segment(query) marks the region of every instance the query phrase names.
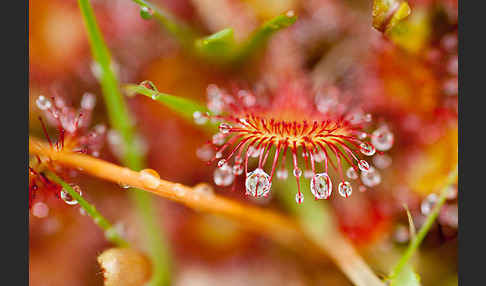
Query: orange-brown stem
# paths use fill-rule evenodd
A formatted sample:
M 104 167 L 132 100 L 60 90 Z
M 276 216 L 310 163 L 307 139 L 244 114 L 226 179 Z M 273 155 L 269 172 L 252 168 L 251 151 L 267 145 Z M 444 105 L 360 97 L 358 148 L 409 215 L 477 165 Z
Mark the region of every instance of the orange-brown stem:
M 347 276 L 352 270 L 343 268 L 343 258 L 347 257 L 352 261 L 362 261 L 352 248 L 352 246 L 346 244 L 342 258 L 340 252 L 330 246 L 323 246 L 327 242 L 315 243 L 313 239 L 306 236 L 297 222 L 292 219 L 274 211 L 244 204 L 227 199 L 209 192 L 199 191 L 197 187 L 191 187 L 157 178 L 151 177 L 149 180 L 139 172 L 96 158 L 82 154 L 66 151 L 57 151 L 41 140 L 30 137 L 29 142 L 29 152 L 36 155 L 45 156 L 62 165 L 80 170 L 86 173 L 102 179 L 144 190 L 168 199 L 179 202 L 193 209 L 222 215 L 238 221 L 244 226 L 282 244 L 303 250 L 315 257 L 316 254 L 323 254 L 330 257 Z M 358 285 L 381 285 L 374 283 L 368 284 L 364 281 Z M 337 243 L 336 247 L 343 243 Z

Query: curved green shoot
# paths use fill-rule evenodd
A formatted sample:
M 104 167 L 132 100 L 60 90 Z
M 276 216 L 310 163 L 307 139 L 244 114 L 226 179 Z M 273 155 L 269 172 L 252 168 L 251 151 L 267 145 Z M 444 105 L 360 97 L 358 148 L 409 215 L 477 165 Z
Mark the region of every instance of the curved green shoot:
M 51 172 L 46 173 L 47 177 L 58 184 L 76 200 L 81 208 L 89 215 L 97 225 L 105 231 L 105 236 L 107 240 L 120 247 L 128 247 L 129 245 L 107 219 L 102 216 L 97 210 L 94 205 L 91 204 L 87 201 L 67 183 L 55 174 Z
M 137 136 L 133 125 L 133 121 L 126 104 L 119 89 L 119 82 L 112 68 L 110 52 L 105 43 L 96 21 L 93 9 L 88 0 L 78 0 L 78 2 L 85 25 L 91 49 L 95 62 L 99 65 L 101 74 L 100 81 L 103 96 L 107 107 L 110 124 L 121 136 L 123 143 L 123 154 L 121 160 L 124 165 L 136 170 L 142 169 L 145 165 L 143 156 L 136 143 Z M 151 285 L 170 285 L 170 257 L 166 242 L 161 229 L 158 227 L 157 218 L 155 214 L 155 208 L 149 194 L 140 190 L 132 189 L 131 195 L 141 219 L 149 247 L 149 252 L 154 268 L 151 282 Z

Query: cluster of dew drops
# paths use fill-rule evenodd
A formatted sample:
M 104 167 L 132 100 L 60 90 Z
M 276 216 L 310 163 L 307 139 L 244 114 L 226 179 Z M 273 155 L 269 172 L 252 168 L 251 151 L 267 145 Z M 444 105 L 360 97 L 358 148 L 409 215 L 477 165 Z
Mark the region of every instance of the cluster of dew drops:
M 363 140 L 369 136 L 371 144 L 363 141 L 360 146 L 361 153 L 367 156 L 373 156 L 373 164 L 380 169 L 384 169 L 391 165 L 391 158 L 382 152 L 389 150 L 394 144 L 394 135 L 386 125 L 380 125 L 370 136 L 364 132 L 358 133 L 358 139 Z M 214 183 L 219 186 L 230 186 L 234 181 L 235 177 L 244 173 L 243 157 L 236 155 L 233 167 L 223 158 L 223 153 L 219 152 L 214 155 L 219 161 L 213 175 Z M 314 174 L 310 169 L 303 172 L 300 168 L 294 168 L 293 175 L 299 179 L 303 174 L 305 178 L 311 179 L 310 189 L 315 199 L 328 199 L 332 192 L 332 182 L 330 177 L 326 172 Z M 260 167 L 247 173 L 245 183 L 246 195 L 259 198 L 268 196 L 271 188 L 271 176 Z M 357 165 L 362 174 L 359 176 L 354 167 L 349 167 L 346 172 L 346 177 L 352 180 L 360 179 L 365 186 L 360 185 L 360 191 L 366 191 L 366 187 L 374 187 L 381 183 L 381 174 L 365 160 L 360 160 Z M 219 96 L 217 91 L 211 91 L 216 88 L 211 86 L 208 89 L 208 108 L 214 114 L 220 114 L 224 106 L 223 99 Z M 219 132 L 212 137 L 212 144 L 217 145 L 224 145 L 225 137 L 232 127 L 230 124 L 222 122 L 219 126 Z M 198 149 L 196 154 L 201 160 L 208 161 L 213 155 L 214 151 L 208 144 Z M 338 192 L 342 197 L 347 198 L 352 194 L 352 187 L 350 181 L 341 181 L 338 186 Z M 193 118 L 196 124 L 201 125 L 206 124 L 209 119 L 217 121 L 207 113 L 197 111 L 193 113 Z M 249 158 L 258 158 L 264 150 L 263 148 L 257 149 L 250 145 L 247 151 Z M 284 180 L 288 178 L 288 172 L 286 168 L 277 168 L 276 173 L 277 179 Z M 244 93 L 238 96 L 245 96 L 241 101 L 249 106 L 255 103 L 254 97 L 248 93 Z M 313 160 L 318 163 L 324 161 L 326 154 L 322 151 L 313 154 Z M 304 197 L 303 192 L 297 192 L 295 199 L 298 204 L 303 203 Z M 363 115 L 365 121 L 371 121 L 371 114 Z M 241 123 L 246 119 L 240 119 Z M 381 151 L 377 154 L 376 150 Z

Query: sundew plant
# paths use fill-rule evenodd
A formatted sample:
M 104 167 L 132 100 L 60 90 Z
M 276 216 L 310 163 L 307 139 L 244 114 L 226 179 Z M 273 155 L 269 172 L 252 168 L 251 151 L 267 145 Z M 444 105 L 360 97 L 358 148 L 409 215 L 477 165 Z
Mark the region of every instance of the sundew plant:
M 30 0 L 29 5 L 30 78 L 29 109 L 29 169 L 30 285 L 380 285 L 457 285 L 457 142 L 458 59 L 457 54 L 457 0 L 256 1 L 252 0 L 127 0 L 101 1 Z

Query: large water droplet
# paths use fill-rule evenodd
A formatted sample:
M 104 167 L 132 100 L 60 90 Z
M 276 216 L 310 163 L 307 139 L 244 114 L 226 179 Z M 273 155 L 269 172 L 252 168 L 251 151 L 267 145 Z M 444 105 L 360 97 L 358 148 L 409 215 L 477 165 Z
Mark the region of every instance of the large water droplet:
M 62 189 L 60 193 L 61 198 L 66 204 L 70 205 L 74 205 L 78 204 L 78 201 L 71 196 L 66 190 Z M 71 185 L 72 189 L 78 193 L 79 195 L 83 195 L 82 194 L 81 188 L 77 185 Z
M 311 191 L 314 196 L 318 199 L 326 199 L 330 197 L 332 190 L 332 182 L 330 178 L 327 173 L 318 173 L 312 178 L 310 186 Z
M 142 6 L 140 10 L 140 16 L 144 19 L 146 20 L 151 19 L 154 13 L 152 9 L 146 6 Z
M 141 178 L 143 184 L 148 188 L 152 188 L 153 189 L 157 188 L 160 184 L 160 177 L 158 173 L 155 170 L 151 169 L 145 169 L 141 171 L 140 172 L 140 180 Z
M 438 196 L 435 194 L 430 194 L 422 201 L 421 206 L 421 211 L 423 215 L 428 215 L 432 210 L 436 204 L 438 200 Z
M 233 183 L 234 177 L 232 170 L 226 163 L 225 165 L 220 168 L 216 168 L 214 172 L 214 181 L 216 185 L 221 186 L 227 186 Z
M 362 142 L 360 145 L 360 150 L 362 154 L 369 156 L 371 156 L 375 154 L 376 150 L 374 146 L 366 142 Z
M 301 204 L 304 202 L 304 194 L 302 192 L 298 192 L 295 197 L 296 203 Z
M 378 150 L 382 151 L 386 151 L 390 149 L 393 145 L 394 141 L 394 136 L 386 126 L 384 126 L 375 130 L 372 134 L 371 138 L 371 142 L 375 147 Z
M 52 105 L 51 101 L 44 96 L 42 95 L 41 95 L 36 99 L 36 103 L 37 107 L 41 110 L 46 110 L 52 107 Z
M 360 160 L 358 164 L 359 169 L 364 172 L 365 172 L 369 171 L 370 167 L 370 166 L 368 162 L 364 160 Z
M 258 168 L 252 172 L 248 173 L 245 183 L 246 189 L 246 193 L 252 196 L 258 197 L 265 196 L 269 193 L 271 187 L 270 176 L 266 173 L 260 168 Z
M 347 177 L 350 179 L 354 180 L 358 178 L 358 174 L 354 168 L 353 167 L 349 167 L 347 171 L 346 172 Z
M 381 183 L 381 176 L 377 170 L 373 167 L 369 167 L 369 170 L 365 172 L 364 170 L 361 174 L 361 180 L 365 186 L 366 185 L 368 187 L 373 187 Z
M 352 193 L 352 188 L 351 184 L 347 181 L 342 181 L 344 182 L 340 182 L 338 188 L 339 194 L 343 197 L 348 198 Z
M 199 111 L 195 111 L 193 114 L 193 118 L 195 123 L 198 125 L 202 125 L 206 123 L 207 122 L 207 118 L 203 113 Z

